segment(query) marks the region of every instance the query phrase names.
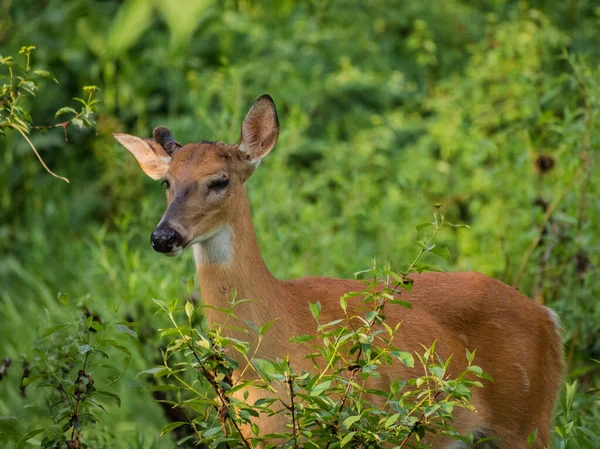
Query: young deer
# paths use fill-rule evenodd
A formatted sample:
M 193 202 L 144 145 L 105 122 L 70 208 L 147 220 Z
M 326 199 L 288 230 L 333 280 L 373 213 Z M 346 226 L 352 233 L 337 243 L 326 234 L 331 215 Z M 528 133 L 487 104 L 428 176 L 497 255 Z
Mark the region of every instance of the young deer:
M 162 179 L 167 189 L 167 209 L 150 238 L 154 250 L 169 256 L 176 256 L 189 246 L 193 248 L 203 301 L 207 305 L 226 308 L 235 289 L 241 298 L 258 298 L 259 302 L 244 303 L 236 307 L 236 316 L 259 325 L 278 318 L 265 337 L 257 356 L 273 360 L 291 353 L 295 371 L 310 370 L 312 364 L 302 358 L 308 350 L 288 343 L 289 337 L 316 332 L 315 324 L 308 307 L 309 302 L 321 301 L 322 323 L 344 317 L 338 303 L 340 296 L 351 291 L 363 291 L 359 281 L 312 277 L 288 281 L 277 280 L 270 274 L 261 257 L 254 232 L 245 183 L 264 157 L 273 149 L 279 134 L 279 123 L 274 103 L 270 96 L 264 95 L 255 102 L 242 123 L 240 141 L 233 145 L 217 142 L 191 143 L 183 146 L 176 142 L 167 128 L 158 127 L 151 140 L 120 133 L 113 135 L 137 160 L 143 171 L 154 180 Z M 463 434 L 472 433 L 480 437 L 491 436 L 495 440 L 477 445 L 478 449 L 525 449 L 527 436 L 537 428 L 539 433 L 533 448 L 540 449 L 548 447 L 550 422 L 562 372 L 561 340 L 557 331 L 557 319 L 552 311 L 533 302 L 507 285 L 478 273 L 429 273 L 411 276 L 414 281 L 412 293 L 402 295 L 412 303 L 412 309 L 391 306 L 386 308 L 387 321 L 392 327 L 399 321 L 402 349 L 422 353 L 422 345 L 430 346 L 437 339 L 437 352 L 445 359 L 453 355 L 450 376 L 463 371 L 466 364 L 465 349 L 477 350 L 477 364 L 495 380 L 473 390 L 472 402 L 477 410 L 455 409 L 454 428 Z M 390 378 L 406 378 L 418 374 L 401 364 L 381 368 L 381 383 L 374 388 L 387 388 Z M 436 439 L 433 448 L 467 449 L 463 442 Z M 206 312 L 210 323 L 222 322 L 223 316 L 209 308 Z M 283 423 L 261 422 L 261 430 L 274 430 Z M 247 340 L 248 335 L 230 335 Z

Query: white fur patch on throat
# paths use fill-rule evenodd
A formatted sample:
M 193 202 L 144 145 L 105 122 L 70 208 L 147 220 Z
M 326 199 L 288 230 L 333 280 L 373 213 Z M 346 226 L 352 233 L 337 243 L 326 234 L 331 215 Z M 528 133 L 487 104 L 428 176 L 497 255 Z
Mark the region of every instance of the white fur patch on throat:
M 231 262 L 233 255 L 233 235 L 231 225 L 224 225 L 214 232 L 204 238 L 194 240 L 200 240 L 193 247 L 193 253 L 197 266 L 211 264 L 227 264 Z

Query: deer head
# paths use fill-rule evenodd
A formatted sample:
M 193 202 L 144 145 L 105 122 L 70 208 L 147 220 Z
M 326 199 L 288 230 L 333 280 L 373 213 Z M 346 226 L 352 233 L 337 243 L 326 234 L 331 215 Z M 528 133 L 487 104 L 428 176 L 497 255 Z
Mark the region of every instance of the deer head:
M 169 130 L 164 127 L 155 128 L 152 140 L 115 132 L 114 137 L 133 155 L 144 172 L 153 179 L 160 180 L 166 189 L 167 209 L 151 236 L 151 243 L 154 250 L 169 256 L 176 256 L 186 247 L 209 239 L 228 226 L 238 209 L 236 204 L 241 196 L 245 196 L 245 183 L 263 158 L 272 150 L 278 138 L 279 126 L 275 105 L 270 95 L 262 95 L 253 105 L 242 123 L 240 140 L 234 145 L 206 141 L 181 145 L 177 143 Z

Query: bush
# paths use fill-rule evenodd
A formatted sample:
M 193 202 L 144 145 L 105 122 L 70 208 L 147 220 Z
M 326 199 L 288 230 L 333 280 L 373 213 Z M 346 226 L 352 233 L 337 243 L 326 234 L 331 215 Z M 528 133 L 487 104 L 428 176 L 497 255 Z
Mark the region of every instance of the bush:
M 0 364 L 0 446 L 12 447 L 26 432 L 54 424 L 39 405 L 44 396 L 27 386 L 25 399 L 19 394 L 25 359 L 33 364 L 35 340 L 48 327 L 72 321 L 66 308 L 55 299 L 58 291 L 68 292 L 76 320 L 83 309 L 109 323 L 118 304 L 120 321 L 137 332 L 135 344 L 124 334 L 114 338 L 131 352 L 130 370 L 110 390 L 121 397 L 121 408 L 111 407 L 84 435 L 98 447 L 173 447 L 170 436 L 158 436 L 165 424 L 186 420 L 167 404 L 152 404 L 151 397 L 173 400 L 136 373 L 163 362 L 155 329 L 169 327 L 168 316 L 156 315 L 152 297 L 178 297 L 180 278 L 194 275 L 189 255 L 175 261 L 158 259 L 148 250 L 147 237 L 158 219 L 157 204 L 163 204 L 162 192 L 138 176 L 137 168 L 113 142 L 109 133 L 120 130 L 147 136 L 155 125 L 169 125 L 180 140 L 237 140 L 240 116 L 252 99 L 265 92 L 274 95 L 283 127 L 279 146 L 254 177 L 250 192 L 256 228 L 266 262 L 280 279 L 312 274 L 342 276 L 367 265 L 374 254 L 398 267 L 415 239 L 407 230 L 429 213 L 423 205 L 443 201 L 449 215 L 472 226 L 473 232 L 442 235 L 438 244 L 449 247 L 452 257 L 439 263 L 446 270 L 478 270 L 516 286 L 524 293 L 556 310 L 563 321 L 568 379 L 556 414 L 554 447 L 595 448 L 600 431 L 597 401 L 600 316 L 597 281 L 599 261 L 597 149 L 598 83 L 598 9 L 593 1 L 564 2 L 512 1 L 374 2 L 369 8 L 344 0 L 317 2 L 185 2 L 174 8 L 169 1 L 21 1 L 6 4 L 0 19 L 0 53 L 25 60 L 18 52 L 24 43 L 35 44 L 33 66 L 55 73 L 61 84 L 42 78 L 35 98 L 23 95 L 17 104 L 31 117 L 32 126 L 55 123 L 54 113 L 81 95 L 81 86 L 92 84 L 102 87 L 96 130 L 69 131 L 68 143 L 60 128 L 26 134 L 49 168 L 70 179 L 70 186 L 47 176 L 26 139 L 12 127 L 0 141 L 0 323 L 0 355 L 13 362 Z M 103 385 L 102 376 L 92 373 L 97 385 Z M 23 446 L 41 441 L 38 434 Z

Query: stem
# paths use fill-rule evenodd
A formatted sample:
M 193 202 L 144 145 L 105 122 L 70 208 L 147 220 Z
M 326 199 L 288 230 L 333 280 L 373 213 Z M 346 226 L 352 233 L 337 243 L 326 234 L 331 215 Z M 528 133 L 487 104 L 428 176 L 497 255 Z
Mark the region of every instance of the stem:
M 400 285 L 404 283 L 404 278 L 410 274 L 416 264 L 427 250 L 427 249 L 431 243 L 435 238 L 440 229 L 440 227 L 436 218 L 435 227 L 435 231 L 428 240 L 422 247 L 419 253 L 410 265 L 408 269 L 401 273 L 402 280 L 397 283 L 397 284 L 391 289 L 397 293 L 401 293 L 397 289 Z
M 399 447 L 399 448 L 403 448 L 408 441 L 409 439 L 416 430 L 418 427 L 422 422 L 425 417 L 424 411 L 419 418 L 411 428 L 409 432 L 406 436 L 402 441 Z M 431 406 L 434 403 L 441 392 L 442 391 L 438 390 L 435 395 L 433 399 L 430 403 Z
M 436 223 L 435 231 L 428 240 L 426 244 L 422 247 L 419 253 L 408 268 L 403 274 L 403 276 L 407 276 L 412 270 L 416 264 L 427 250 L 427 248 L 435 238 L 440 229 L 438 225 Z
M 82 398 L 83 394 L 76 394 L 75 397 L 75 403 L 71 417 L 71 420 L 77 417 L 78 412 L 80 403 L 83 401 Z M 89 356 L 91 352 L 87 352 L 85 356 L 81 372 L 85 373 Z M 73 424 L 71 435 L 71 440 L 74 440 L 76 429 Z M 83 375 L 79 374 L 75 385 L 77 384 L 82 376 Z M 79 438 L 79 432 L 77 429 L 77 434 Z
M 13 72 L 11 67 L 9 65 L 9 71 L 10 79 L 9 83 L 11 87 L 9 93 L 10 91 L 10 96 L 13 101 L 14 101 L 13 90 L 12 88 L 13 84 Z
M 567 184 L 565 188 L 558 196 L 548 208 L 538 229 L 537 235 L 523 256 L 520 266 L 512 286 L 518 290 L 523 275 L 528 263 L 539 244 L 543 236 L 546 227 L 554 211 L 565 197 L 568 192 L 570 192 L 572 186 L 582 173 L 584 169 L 581 169 L 576 172 L 571 180 Z
M 33 144 L 26 134 L 18 127 L 12 124 L 11 127 L 19 132 L 27 142 L 30 146 L 33 151 L 42 165 L 48 173 L 57 178 L 66 181 L 64 182 L 70 183 L 70 181 L 66 178 L 56 174 L 50 170 Z
M 294 439 L 294 448 L 298 448 L 297 426 L 295 412 L 295 408 L 293 384 L 293 379 L 291 374 L 286 373 L 287 377 L 286 381 L 289 386 L 289 392 L 290 400 L 291 404 L 289 408 L 292 416 L 292 427 Z
M 68 126 L 75 120 L 82 116 L 82 113 L 79 113 L 72 118 L 66 121 L 57 124 L 49 125 L 42 125 L 32 126 L 31 129 L 39 129 L 46 130 L 54 128 L 62 127 L 63 129 L 65 140 L 68 141 L 68 137 L 67 130 Z
M 214 377 L 203 365 L 193 345 L 193 338 L 186 339 L 186 338 L 179 328 L 178 332 L 193 354 L 197 362 L 199 370 L 214 389 L 222 405 L 226 409 L 228 409 L 230 402 L 228 398 L 223 394 L 222 390 L 214 379 Z M 229 419 L 239 435 L 244 445 L 248 449 L 252 449 L 252 448 L 244 436 L 237 422 L 227 412 L 222 419 L 222 425 L 225 436 L 227 436 L 226 429 L 224 423 L 225 420 Z M 172 315 L 169 312 L 169 316 L 174 325 L 178 328 L 177 324 Z

